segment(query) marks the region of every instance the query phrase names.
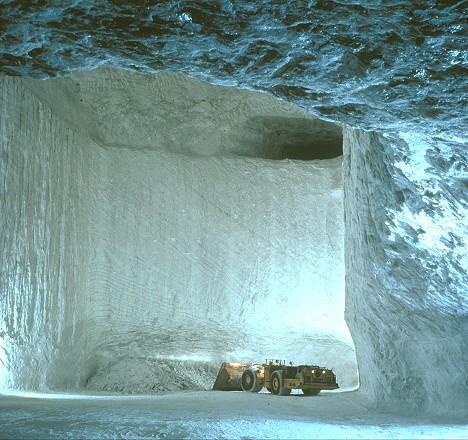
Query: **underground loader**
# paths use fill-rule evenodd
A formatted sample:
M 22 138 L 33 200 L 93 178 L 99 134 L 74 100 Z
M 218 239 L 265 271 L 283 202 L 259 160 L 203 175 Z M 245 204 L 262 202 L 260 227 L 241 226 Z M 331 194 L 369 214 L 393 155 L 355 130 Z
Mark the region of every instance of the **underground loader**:
M 241 390 L 251 392 L 258 392 L 264 387 L 270 392 L 276 395 L 289 395 L 293 389 L 301 389 L 305 395 L 315 395 L 319 394 L 321 390 L 333 390 L 339 388 L 333 371 L 329 369 L 315 365 L 302 365 L 294 366 L 291 361 L 287 366 L 284 360 L 278 360 L 267 359 L 264 363 L 258 364 L 223 363 L 221 367 L 212 390 Z

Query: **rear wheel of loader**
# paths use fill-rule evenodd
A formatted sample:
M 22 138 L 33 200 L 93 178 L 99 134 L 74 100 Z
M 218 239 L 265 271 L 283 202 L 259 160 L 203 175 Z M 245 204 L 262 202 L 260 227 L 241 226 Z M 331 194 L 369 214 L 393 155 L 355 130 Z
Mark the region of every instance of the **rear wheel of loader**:
M 321 390 L 319 389 L 302 389 L 303 393 L 308 396 L 314 395 L 318 395 L 319 394 Z
M 289 395 L 291 391 L 291 389 L 283 387 L 282 371 L 274 371 L 272 375 L 271 376 L 270 382 L 271 388 L 271 392 L 276 395 L 280 395 L 282 396 Z
M 242 389 L 245 391 L 252 392 L 259 392 L 262 388 L 262 386 L 258 384 L 257 379 L 257 370 L 255 369 L 246 369 L 243 373 L 242 375 L 241 382 Z

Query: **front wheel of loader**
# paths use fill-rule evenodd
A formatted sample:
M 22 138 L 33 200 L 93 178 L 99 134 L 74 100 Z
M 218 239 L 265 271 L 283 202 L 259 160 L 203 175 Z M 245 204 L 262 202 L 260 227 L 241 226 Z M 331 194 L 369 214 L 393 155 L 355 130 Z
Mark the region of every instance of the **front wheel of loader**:
M 319 394 L 321 390 L 319 389 L 302 389 L 303 393 L 308 396 L 314 395 L 318 395 Z
M 257 369 L 247 369 L 243 372 L 241 380 L 241 386 L 244 391 L 253 392 L 259 392 L 262 388 L 262 386 L 258 384 L 257 379 Z
M 271 387 L 271 392 L 276 395 L 280 395 L 282 396 L 289 395 L 291 391 L 291 389 L 283 387 L 283 384 L 282 371 L 277 370 L 279 371 L 274 371 L 271 377 L 270 383 Z

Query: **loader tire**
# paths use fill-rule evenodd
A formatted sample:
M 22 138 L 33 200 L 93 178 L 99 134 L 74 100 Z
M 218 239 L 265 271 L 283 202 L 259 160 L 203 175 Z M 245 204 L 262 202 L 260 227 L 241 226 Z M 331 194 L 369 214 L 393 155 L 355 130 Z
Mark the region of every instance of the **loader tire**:
M 262 388 L 262 386 L 258 384 L 257 379 L 257 370 L 255 369 L 251 369 L 249 368 L 244 371 L 242 375 L 241 382 L 241 386 L 244 391 L 253 392 L 258 393 Z
M 277 370 L 276 372 L 275 370 L 271 376 L 270 384 L 271 386 L 271 392 L 276 395 L 280 395 L 282 396 L 289 395 L 291 391 L 291 389 L 283 387 L 283 384 L 282 371 Z
M 308 396 L 317 395 L 319 394 L 321 390 L 319 389 L 302 389 L 304 395 Z

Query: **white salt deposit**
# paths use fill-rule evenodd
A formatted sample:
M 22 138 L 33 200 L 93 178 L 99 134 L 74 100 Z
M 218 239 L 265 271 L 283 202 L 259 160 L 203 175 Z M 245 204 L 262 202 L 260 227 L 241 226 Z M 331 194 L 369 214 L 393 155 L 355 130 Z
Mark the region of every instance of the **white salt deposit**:
M 6 438 L 36 439 L 40 438 L 61 439 L 140 438 L 175 438 L 231 439 L 236 438 L 267 439 L 271 438 L 298 439 L 467 439 L 468 435 L 465 425 L 458 423 L 451 424 L 448 418 L 430 419 L 419 419 L 369 411 L 357 397 L 355 393 L 324 392 L 317 396 L 307 397 L 301 394 L 282 397 L 269 394 L 256 394 L 240 392 L 176 392 L 155 396 L 88 396 L 32 395 L 28 397 L 6 396 L 0 402 L 0 432 Z
M 356 357 L 360 374 L 360 405 L 459 418 L 467 416 L 466 352 L 467 274 L 465 247 L 466 219 L 452 188 L 437 191 L 438 178 L 415 176 L 411 164 L 424 164 L 414 147 L 397 137 L 358 130 L 315 119 L 303 110 L 264 94 L 214 86 L 177 74 L 142 75 L 105 69 L 77 74 L 71 78 L 42 81 L 1 78 L 0 105 L 1 176 L 0 381 L 1 390 L 105 390 L 129 393 L 149 393 L 167 389 L 207 389 L 221 361 L 257 362 L 269 357 L 316 363 L 333 368 L 342 387 L 358 384 Z M 445 231 L 425 231 L 434 222 L 445 222 Z M 328 160 L 311 160 L 310 151 Z M 181 380 L 168 376 L 172 367 Z M 337 157 L 343 140 L 344 158 Z
M 434 190 L 438 180 L 428 172 L 426 179 L 414 178 L 412 166 L 420 167 L 421 153 L 413 154 L 407 143 L 395 136 L 359 131 L 346 127 L 344 131 L 344 173 L 346 246 L 346 318 L 355 342 L 360 375 L 361 391 L 380 407 L 398 408 L 402 411 L 467 416 L 468 404 L 466 319 L 468 308 L 466 289 L 468 281 L 465 254 L 455 243 L 462 243 L 466 240 L 467 218 L 457 205 L 464 200 L 455 200 Z M 435 233 L 431 223 L 439 223 L 445 231 Z M 408 164 L 408 174 L 402 171 L 401 160 Z M 430 220 L 414 222 L 415 215 Z M 434 235 L 427 244 L 427 235 Z
M 316 363 L 333 368 L 342 387 L 358 385 L 354 347 L 344 320 L 344 233 L 341 158 L 308 161 L 281 159 L 304 150 L 335 151 L 341 147 L 341 127 L 313 118 L 303 110 L 263 94 L 210 85 L 181 75 L 164 74 L 147 76 L 106 69 L 50 81 L 31 81 L 3 78 L 2 131 L 7 158 L 2 167 L 9 189 L 3 197 L 8 215 L 2 226 L 5 237 L 15 237 L 6 243 L 1 329 L 3 337 L 0 382 L 3 388 L 42 390 L 83 388 L 148 394 L 165 389 L 211 389 L 221 361 L 258 362 L 267 357 L 280 357 L 299 363 Z M 167 365 L 177 365 L 177 374 L 168 378 Z

